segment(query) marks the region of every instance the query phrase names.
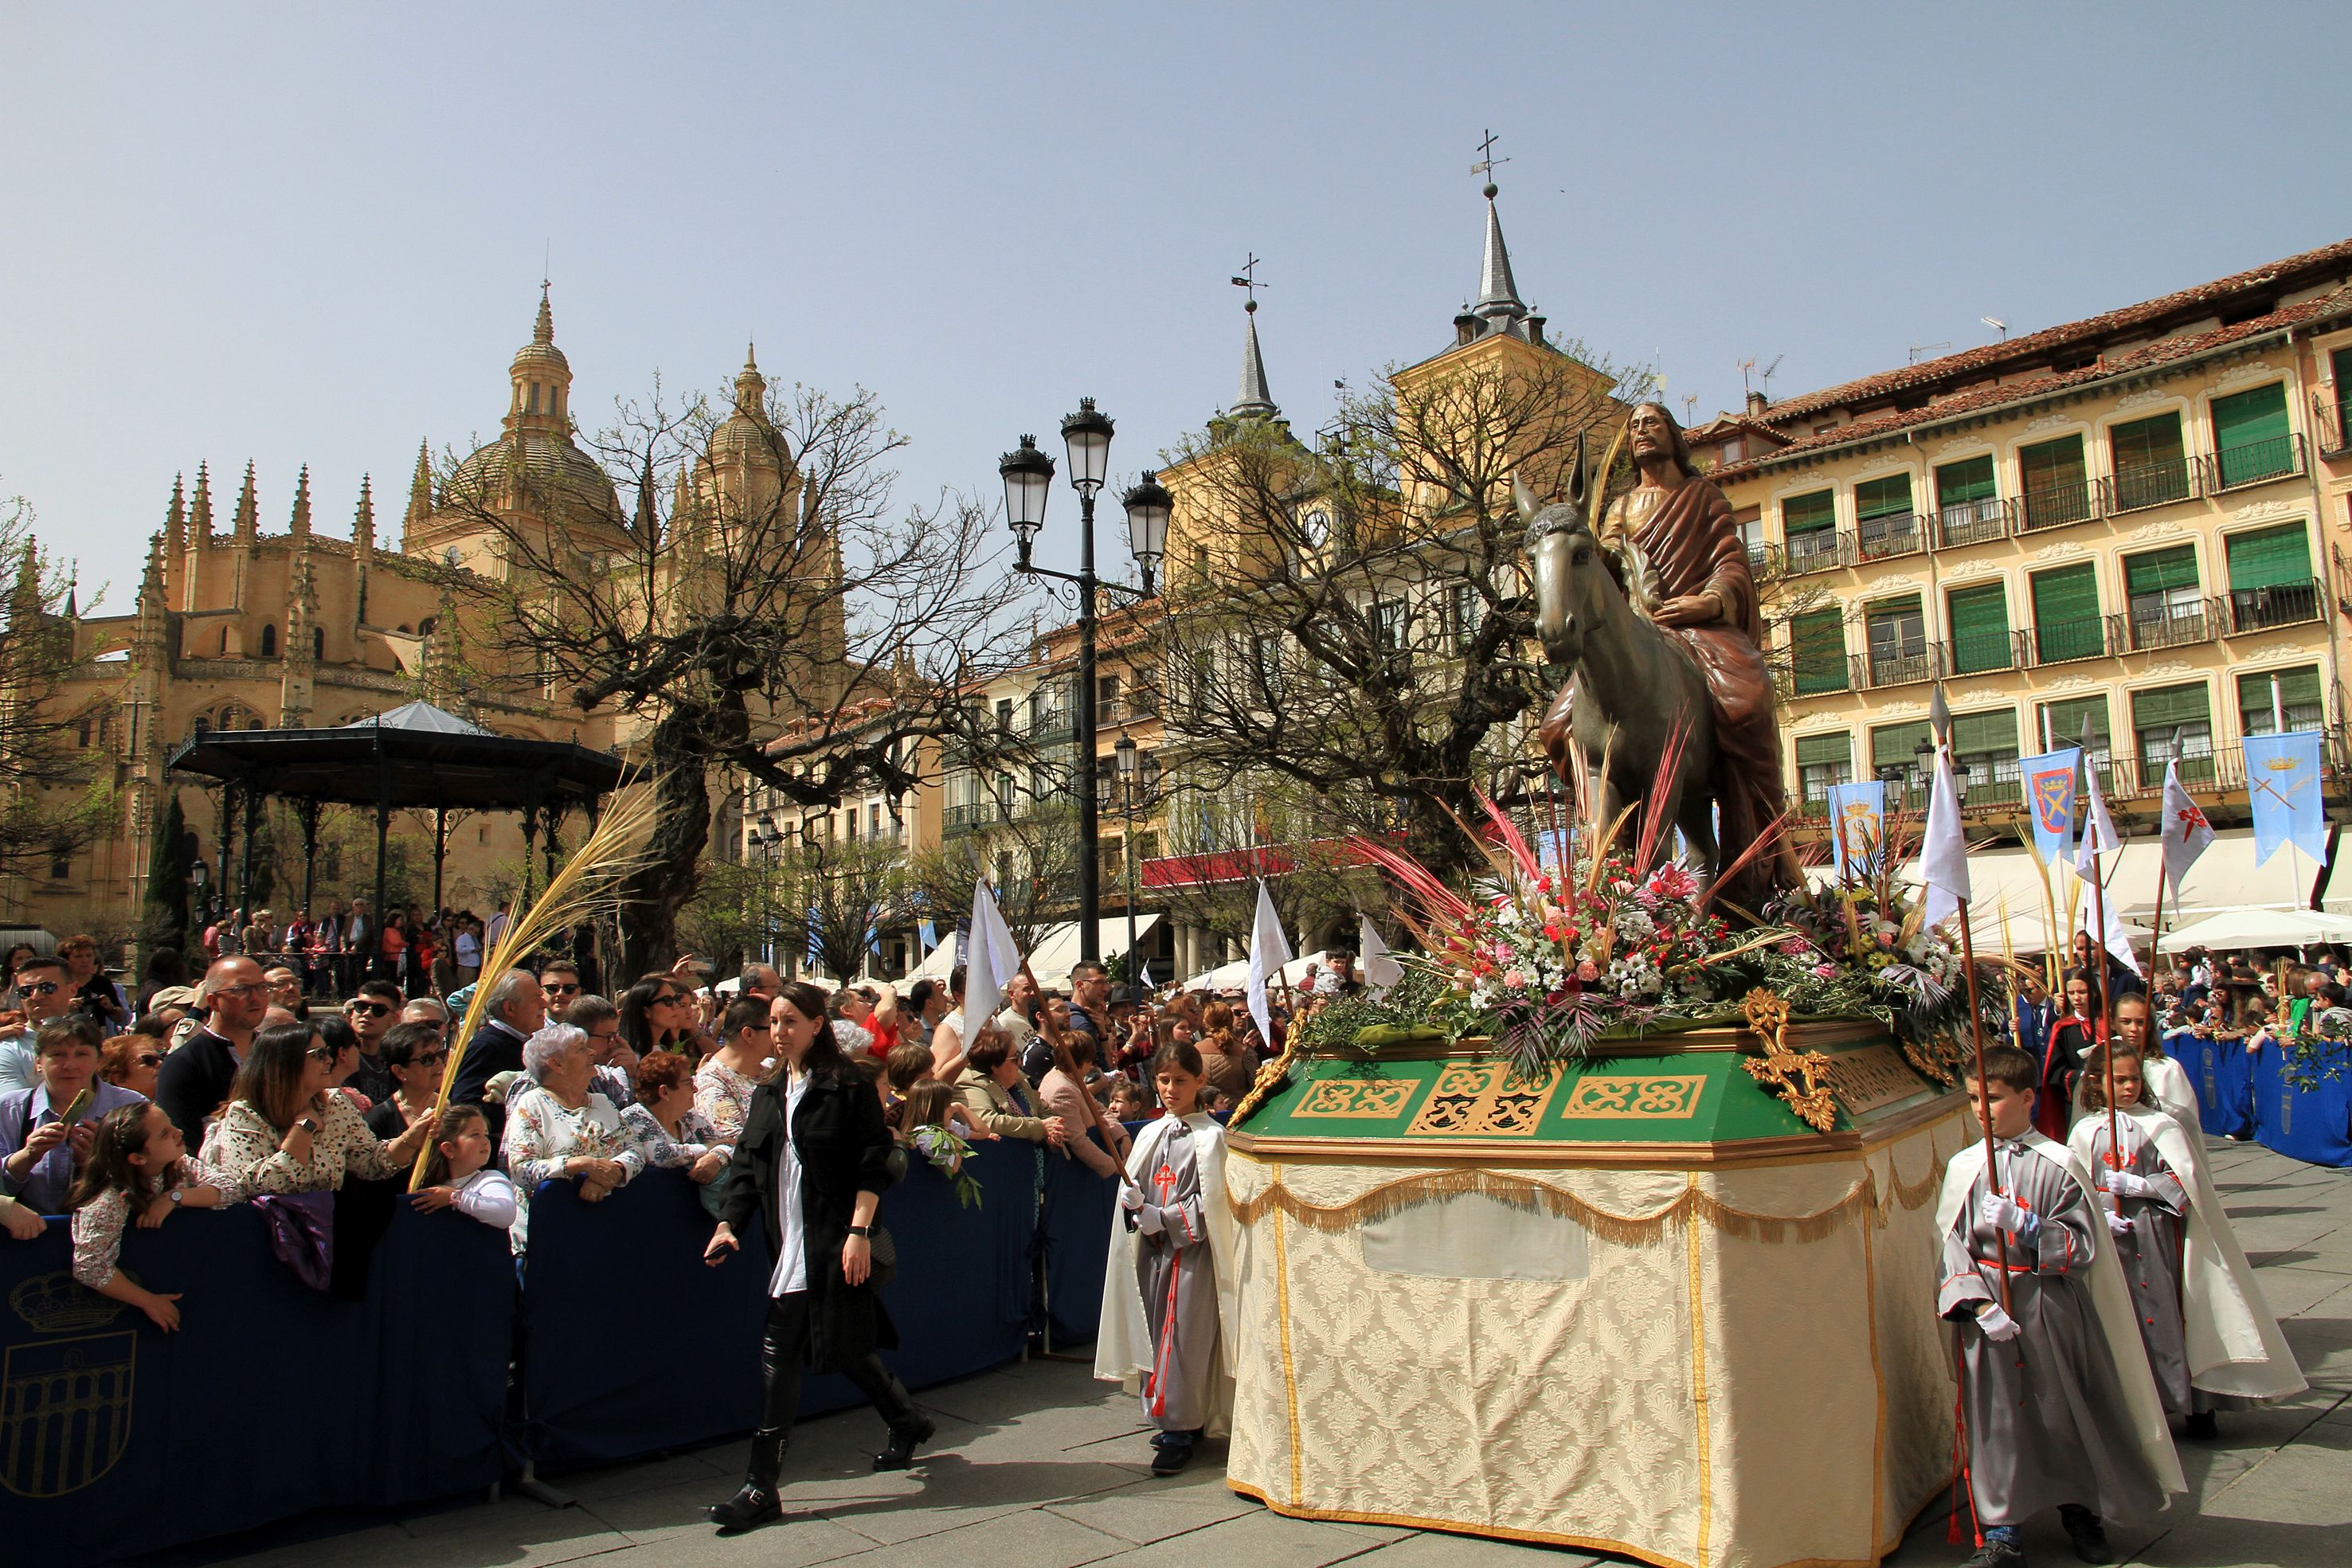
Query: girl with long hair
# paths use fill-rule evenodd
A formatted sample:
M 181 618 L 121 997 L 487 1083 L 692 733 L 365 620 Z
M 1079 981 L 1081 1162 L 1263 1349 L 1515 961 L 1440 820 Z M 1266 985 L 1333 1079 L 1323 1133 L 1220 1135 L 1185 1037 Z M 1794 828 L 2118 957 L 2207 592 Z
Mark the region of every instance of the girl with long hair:
M 287 1194 L 339 1189 L 347 1172 L 377 1181 L 402 1176 L 433 1131 L 432 1119 L 421 1119 L 395 1138 L 378 1140 L 349 1097 L 331 1092 L 338 1055 L 310 1022 L 272 1025 L 257 1032 L 231 1087 L 228 1106 L 205 1139 L 203 1163 L 232 1177 L 250 1194 Z
M 762 1406 L 744 1485 L 733 1497 L 709 1510 L 712 1520 L 730 1531 L 745 1530 L 781 1517 L 779 1477 L 799 1396 L 802 1361 L 847 1375 L 888 1424 L 888 1445 L 873 1461 L 877 1470 L 904 1469 L 936 1429 L 875 1353 L 898 1344 L 898 1333 L 876 1290 L 872 1238 L 881 1194 L 892 1183 L 895 1146 L 878 1099 L 845 1060 L 828 1026 L 825 993 L 804 981 L 785 982 L 772 1007 L 772 1037 L 781 1071 L 759 1086 L 732 1159 L 724 1214 L 705 1251 L 706 1263 L 719 1265 L 739 1249 L 739 1233 L 757 1223 L 765 1230 L 773 1260 L 761 1356 Z
M 511 1226 L 519 1207 L 515 1186 L 505 1174 L 488 1167 L 492 1151 L 486 1117 L 478 1106 L 463 1104 L 446 1108 L 433 1126 L 433 1147 L 425 1159 L 424 1185 L 410 1199 L 416 1209 L 429 1212 L 451 1207 L 483 1224 L 502 1229 Z
M 179 1293 L 152 1292 L 125 1276 L 117 1267 L 122 1232 L 127 1223 L 154 1229 L 182 1207 L 207 1208 L 238 1201 L 244 1194 L 234 1177 L 187 1155 L 181 1131 L 158 1106 L 143 1103 L 119 1107 L 98 1123 L 89 1157 L 71 1194 L 72 1271 L 78 1281 L 102 1295 L 136 1307 L 166 1333 L 179 1327 Z

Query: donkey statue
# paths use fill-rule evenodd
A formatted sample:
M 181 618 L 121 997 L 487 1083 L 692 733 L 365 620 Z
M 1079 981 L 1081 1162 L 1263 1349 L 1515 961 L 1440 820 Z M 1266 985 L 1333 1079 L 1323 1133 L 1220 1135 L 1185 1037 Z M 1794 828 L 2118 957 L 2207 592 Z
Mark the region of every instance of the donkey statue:
M 1646 564 L 1631 540 L 1614 561 L 1601 549 L 1576 500 L 1541 507 L 1515 476 L 1514 497 L 1527 524 L 1526 545 L 1534 577 L 1538 635 L 1549 660 L 1570 670 L 1570 680 L 1548 709 L 1538 735 L 1556 770 L 1570 772 L 1569 745 L 1580 750 L 1591 780 L 1589 827 L 1606 831 L 1627 805 L 1663 789 L 1662 819 L 1679 827 L 1699 870 L 1710 874 L 1721 868 L 1708 783 L 1717 760 L 1712 706 L 1699 664 L 1679 638 L 1654 624 L 1628 598 L 1649 596 Z M 1660 775 L 1676 729 L 1683 732 L 1670 777 Z

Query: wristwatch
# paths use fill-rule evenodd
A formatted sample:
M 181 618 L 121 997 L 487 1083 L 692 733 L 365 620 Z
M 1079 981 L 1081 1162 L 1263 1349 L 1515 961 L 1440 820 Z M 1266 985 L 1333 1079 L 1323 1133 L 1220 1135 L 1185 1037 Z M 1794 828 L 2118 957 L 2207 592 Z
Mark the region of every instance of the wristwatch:
M 865 1238 L 870 1239 L 870 1227 L 862 1225 L 853 1225 L 848 1228 L 848 1234 L 853 1237 Z
M 184 1197 L 184 1189 L 177 1187 L 173 1187 L 165 1195 L 169 1202 L 176 1207 L 182 1206 Z
M 297 1125 L 308 1134 L 315 1135 L 320 1130 L 320 1125 L 313 1118 L 304 1117 L 298 1122 Z

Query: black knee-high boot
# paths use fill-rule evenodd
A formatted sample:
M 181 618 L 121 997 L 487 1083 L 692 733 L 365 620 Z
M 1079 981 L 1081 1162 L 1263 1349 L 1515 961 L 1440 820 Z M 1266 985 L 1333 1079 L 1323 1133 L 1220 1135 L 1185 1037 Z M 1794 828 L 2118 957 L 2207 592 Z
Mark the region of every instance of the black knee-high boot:
M 905 1387 L 876 1355 L 870 1354 L 845 1371 L 888 1425 L 889 1439 L 885 1450 L 874 1458 L 876 1470 L 904 1469 L 911 1464 L 916 1447 L 935 1436 L 936 1425 L 917 1407 Z
M 743 1530 L 781 1518 L 780 1473 L 798 1402 L 800 1361 L 807 1332 L 806 1294 L 796 1292 L 772 1300 L 763 1328 L 761 1349 L 761 1411 L 760 1427 L 753 1436 L 745 1484 L 731 1499 L 709 1510 L 709 1518 L 728 1530 Z

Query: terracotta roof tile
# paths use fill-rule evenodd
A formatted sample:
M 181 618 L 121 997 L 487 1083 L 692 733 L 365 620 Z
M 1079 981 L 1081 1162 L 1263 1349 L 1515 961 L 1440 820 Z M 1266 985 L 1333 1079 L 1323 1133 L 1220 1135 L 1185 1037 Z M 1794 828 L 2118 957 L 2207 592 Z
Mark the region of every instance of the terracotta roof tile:
M 1826 410 L 1967 380 L 2009 367 L 2023 368 L 2074 343 L 2101 339 L 2265 288 L 2308 287 L 2330 270 L 2352 266 L 2352 240 L 2346 240 L 2155 298 L 2010 340 L 1832 386 L 1770 405 L 1767 417 L 1776 423 L 1799 420 Z
M 1979 388 L 1943 398 L 1920 408 L 1889 411 L 1813 434 L 1798 436 L 1784 449 L 1717 468 L 1708 477 L 1717 483 L 1750 476 L 1787 459 L 1851 444 L 1878 439 L 1910 426 L 1939 423 L 1981 410 L 2042 399 L 2056 392 L 2145 372 L 2163 365 L 2332 315 L 2352 313 L 2352 285 L 2244 322 L 2199 334 L 2158 340 L 2074 371 Z M 2352 258 L 2352 241 L 2342 248 Z

